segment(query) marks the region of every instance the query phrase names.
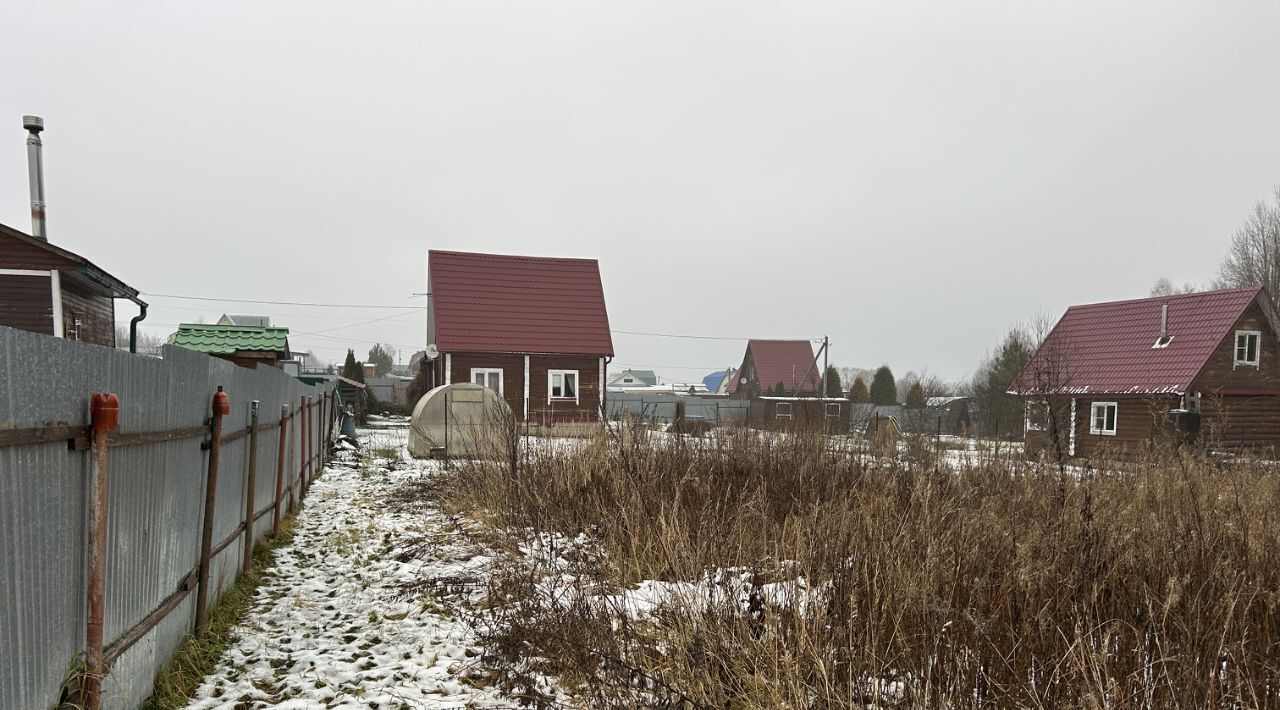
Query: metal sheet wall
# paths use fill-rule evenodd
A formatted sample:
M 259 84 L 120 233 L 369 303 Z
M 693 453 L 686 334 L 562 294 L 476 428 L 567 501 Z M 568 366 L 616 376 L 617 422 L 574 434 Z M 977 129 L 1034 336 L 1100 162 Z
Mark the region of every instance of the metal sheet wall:
M 666 423 L 674 420 L 676 413 L 676 402 L 685 402 L 685 417 L 704 419 L 711 422 L 745 422 L 750 403 L 745 400 L 656 393 L 631 393 L 610 391 L 607 396 L 608 418 L 613 419 L 620 418 L 623 412 L 646 420 Z
M 86 610 L 86 541 L 89 451 L 71 451 L 65 442 L 0 447 L 0 708 L 48 708 L 56 703 L 64 678 L 84 649 Z M 260 400 L 261 422 L 278 421 L 282 403 L 295 412 L 300 396 L 320 397 L 325 390 L 304 384 L 276 369 L 249 370 L 191 351 L 165 346 L 161 360 L 0 327 L 0 429 L 36 427 L 53 423 L 88 424 L 88 401 L 94 391 L 113 392 L 120 397 L 120 433 L 152 432 L 207 425 L 213 392 L 221 384 L 230 396 L 233 413 L 224 419 L 224 436 L 248 426 L 250 400 Z M 199 559 L 208 455 L 197 438 L 110 448 L 108 479 L 105 637 L 108 644 L 146 617 L 194 571 Z M 153 677 L 193 627 L 195 592 L 118 659 L 103 684 L 104 708 L 136 708 L 150 694 Z M 247 436 L 222 446 L 213 540 L 215 545 L 234 531 L 244 518 L 249 440 Z M 258 434 L 255 509 L 266 507 L 275 494 L 278 429 L 266 429 Z M 233 583 L 244 551 L 242 536 L 212 560 L 210 578 L 219 594 Z M 290 418 L 288 436 L 294 440 L 287 466 L 287 484 L 300 495 L 299 467 L 305 453 L 296 437 L 298 418 Z M 254 528 L 257 539 L 271 531 L 271 514 L 265 515 Z

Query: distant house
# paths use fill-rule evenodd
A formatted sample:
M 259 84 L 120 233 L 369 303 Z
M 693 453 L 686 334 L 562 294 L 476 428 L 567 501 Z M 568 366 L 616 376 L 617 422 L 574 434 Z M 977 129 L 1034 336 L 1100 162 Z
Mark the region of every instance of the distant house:
M 224 313 L 217 321 L 217 325 L 239 325 L 244 326 L 267 327 L 271 326 L 270 317 L 261 315 L 233 315 Z
M 703 384 L 709 393 L 718 393 L 723 383 L 727 385 L 734 372 L 732 368 L 721 371 L 713 372 L 702 379 Z
M 615 388 L 651 387 L 657 385 L 658 381 L 656 373 L 650 370 L 636 370 L 628 369 L 611 376 L 608 381 L 608 387 Z
M 260 365 L 277 366 L 282 361 L 291 359 L 287 336 L 288 328 L 275 327 L 205 324 L 181 324 L 172 341 L 174 345 L 228 360 L 242 367 L 253 369 Z
M 781 382 L 786 395 L 817 395 L 819 388 L 820 374 L 815 363 L 815 358 L 811 343 L 805 340 L 775 340 L 753 339 L 748 342 L 742 362 L 728 388 L 729 394 L 736 398 L 748 398 L 762 394 L 769 394 Z
M 130 299 L 145 311 L 146 304 L 139 299 L 139 292 L 104 271 L 83 257 L 0 223 L 0 325 L 33 332 L 110 347 L 116 347 L 115 314 L 115 299 Z
M 435 385 L 463 382 L 481 383 L 500 393 L 520 419 L 545 423 L 599 421 L 605 397 L 605 366 L 614 354 L 598 263 L 592 259 L 550 258 L 483 254 L 434 250 L 429 252 L 428 340 L 440 353 L 431 363 Z
M 781 397 L 766 396 L 753 399 L 748 410 L 747 423 L 753 428 L 764 429 L 824 431 L 828 433 L 847 433 L 851 426 L 851 407 L 849 402 L 842 398 L 794 397 Z
M 337 376 L 337 389 L 345 410 L 351 414 L 357 422 L 362 424 L 367 421 L 367 393 L 366 384 L 343 377 Z
M 1202 435 L 1215 447 L 1238 449 L 1280 446 L 1280 322 L 1269 296 L 1261 288 L 1244 288 L 1075 306 L 1068 309 L 1013 383 L 1009 393 L 1022 396 L 1027 404 L 1025 438 L 1029 451 L 1054 446 L 1066 455 L 1088 457 L 1102 452 L 1141 449 L 1160 439 L 1181 440 Z

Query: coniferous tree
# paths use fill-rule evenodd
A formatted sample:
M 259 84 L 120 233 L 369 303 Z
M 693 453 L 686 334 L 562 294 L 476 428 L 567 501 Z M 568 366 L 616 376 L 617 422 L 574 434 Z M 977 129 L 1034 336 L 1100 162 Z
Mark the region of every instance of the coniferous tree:
M 340 374 L 344 378 L 355 381 L 363 382 L 363 374 L 362 369 L 359 364 L 355 359 L 353 350 L 349 349 L 343 364 Z
M 394 365 L 393 358 L 393 350 L 389 347 L 380 344 L 376 344 L 369 350 L 368 362 L 375 366 L 375 376 L 380 377 L 384 376 L 390 373 Z
M 883 365 L 875 371 L 869 393 L 871 401 L 877 405 L 891 405 L 897 403 L 897 392 L 895 380 L 891 370 L 887 365 Z
M 843 396 L 843 388 L 838 370 L 832 366 L 827 367 L 825 379 L 825 389 L 824 396 L 838 398 Z
M 926 408 L 927 402 L 923 388 L 918 380 L 913 382 L 908 392 L 906 399 L 906 407 L 909 409 L 914 409 L 918 410 Z
M 850 388 L 848 395 L 848 399 L 853 403 L 869 403 L 871 399 L 869 391 L 865 381 L 861 376 L 857 376 Z
M 781 397 L 782 396 L 786 396 L 787 393 L 783 382 L 779 381 L 775 386 L 773 390 L 773 395 Z

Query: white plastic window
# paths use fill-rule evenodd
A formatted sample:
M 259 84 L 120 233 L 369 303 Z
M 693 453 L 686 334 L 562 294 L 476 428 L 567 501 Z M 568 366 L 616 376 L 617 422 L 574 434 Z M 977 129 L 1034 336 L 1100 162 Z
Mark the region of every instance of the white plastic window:
M 1093 434 L 1114 436 L 1117 432 L 1117 419 L 1118 407 L 1116 402 L 1093 402 L 1092 407 L 1090 431 Z
M 1237 365 L 1258 366 L 1259 362 L 1260 338 L 1261 333 L 1257 331 L 1236 331 L 1234 364 Z
M 578 395 L 579 374 L 577 370 L 550 370 L 548 374 L 549 380 L 549 399 L 556 400 L 572 400 L 577 401 Z
M 472 382 L 487 387 L 501 395 L 503 394 L 503 371 L 499 368 L 474 368 L 471 370 Z

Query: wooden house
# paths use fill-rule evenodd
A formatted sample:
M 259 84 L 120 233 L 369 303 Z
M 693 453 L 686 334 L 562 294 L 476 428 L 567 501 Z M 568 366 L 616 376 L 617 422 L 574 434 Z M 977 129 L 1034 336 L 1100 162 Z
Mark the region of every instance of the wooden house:
M 752 339 L 748 342 L 742 363 L 728 384 L 727 389 L 729 395 L 736 398 L 750 398 L 773 393 L 777 385 L 781 384 L 787 396 L 817 396 L 820 384 L 820 377 L 811 343 L 805 340 L 778 340 Z
M 537 423 L 594 422 L 601 420 L 605 397 L 605 368 L 614 353 L 597 260 L 497 255 L 433 250 L 428 255 L 428 341 L 439 354 L 430 362 L 435 385 L 468 382 L 483 384 L 498 392 L 520 419 Z
M 1270 298 L 1262 288 L 1243 288 L 1069 307 L 1016 379 L 1010 391 L 1026 400 L 1025 438 L 1029 452 L 1051 447 L 1056 455 L 1088 457 L 1107 453 L 1136 452 L 1160 441 L 1174 442 L 1197 438 L 1216 449 L 1273 449 L 1280 445 L 1280 323 Z
M 116 347 L 115 314 L 115 299 L 131 299 L 145 312 L 145 303 L 138 299 L 139 292 L 104 271 L 81 256 L 0 223 L 0 325 L 58 337 L 112 347 Z
M 847 433 L 851 426 L 851 405 L 845 398 L 790 397 L 762 396 L 751 399 L 746 418 L 749 427 L 759 429 L 792 431 L 796 430 L 815 431 L 830 433 Z

